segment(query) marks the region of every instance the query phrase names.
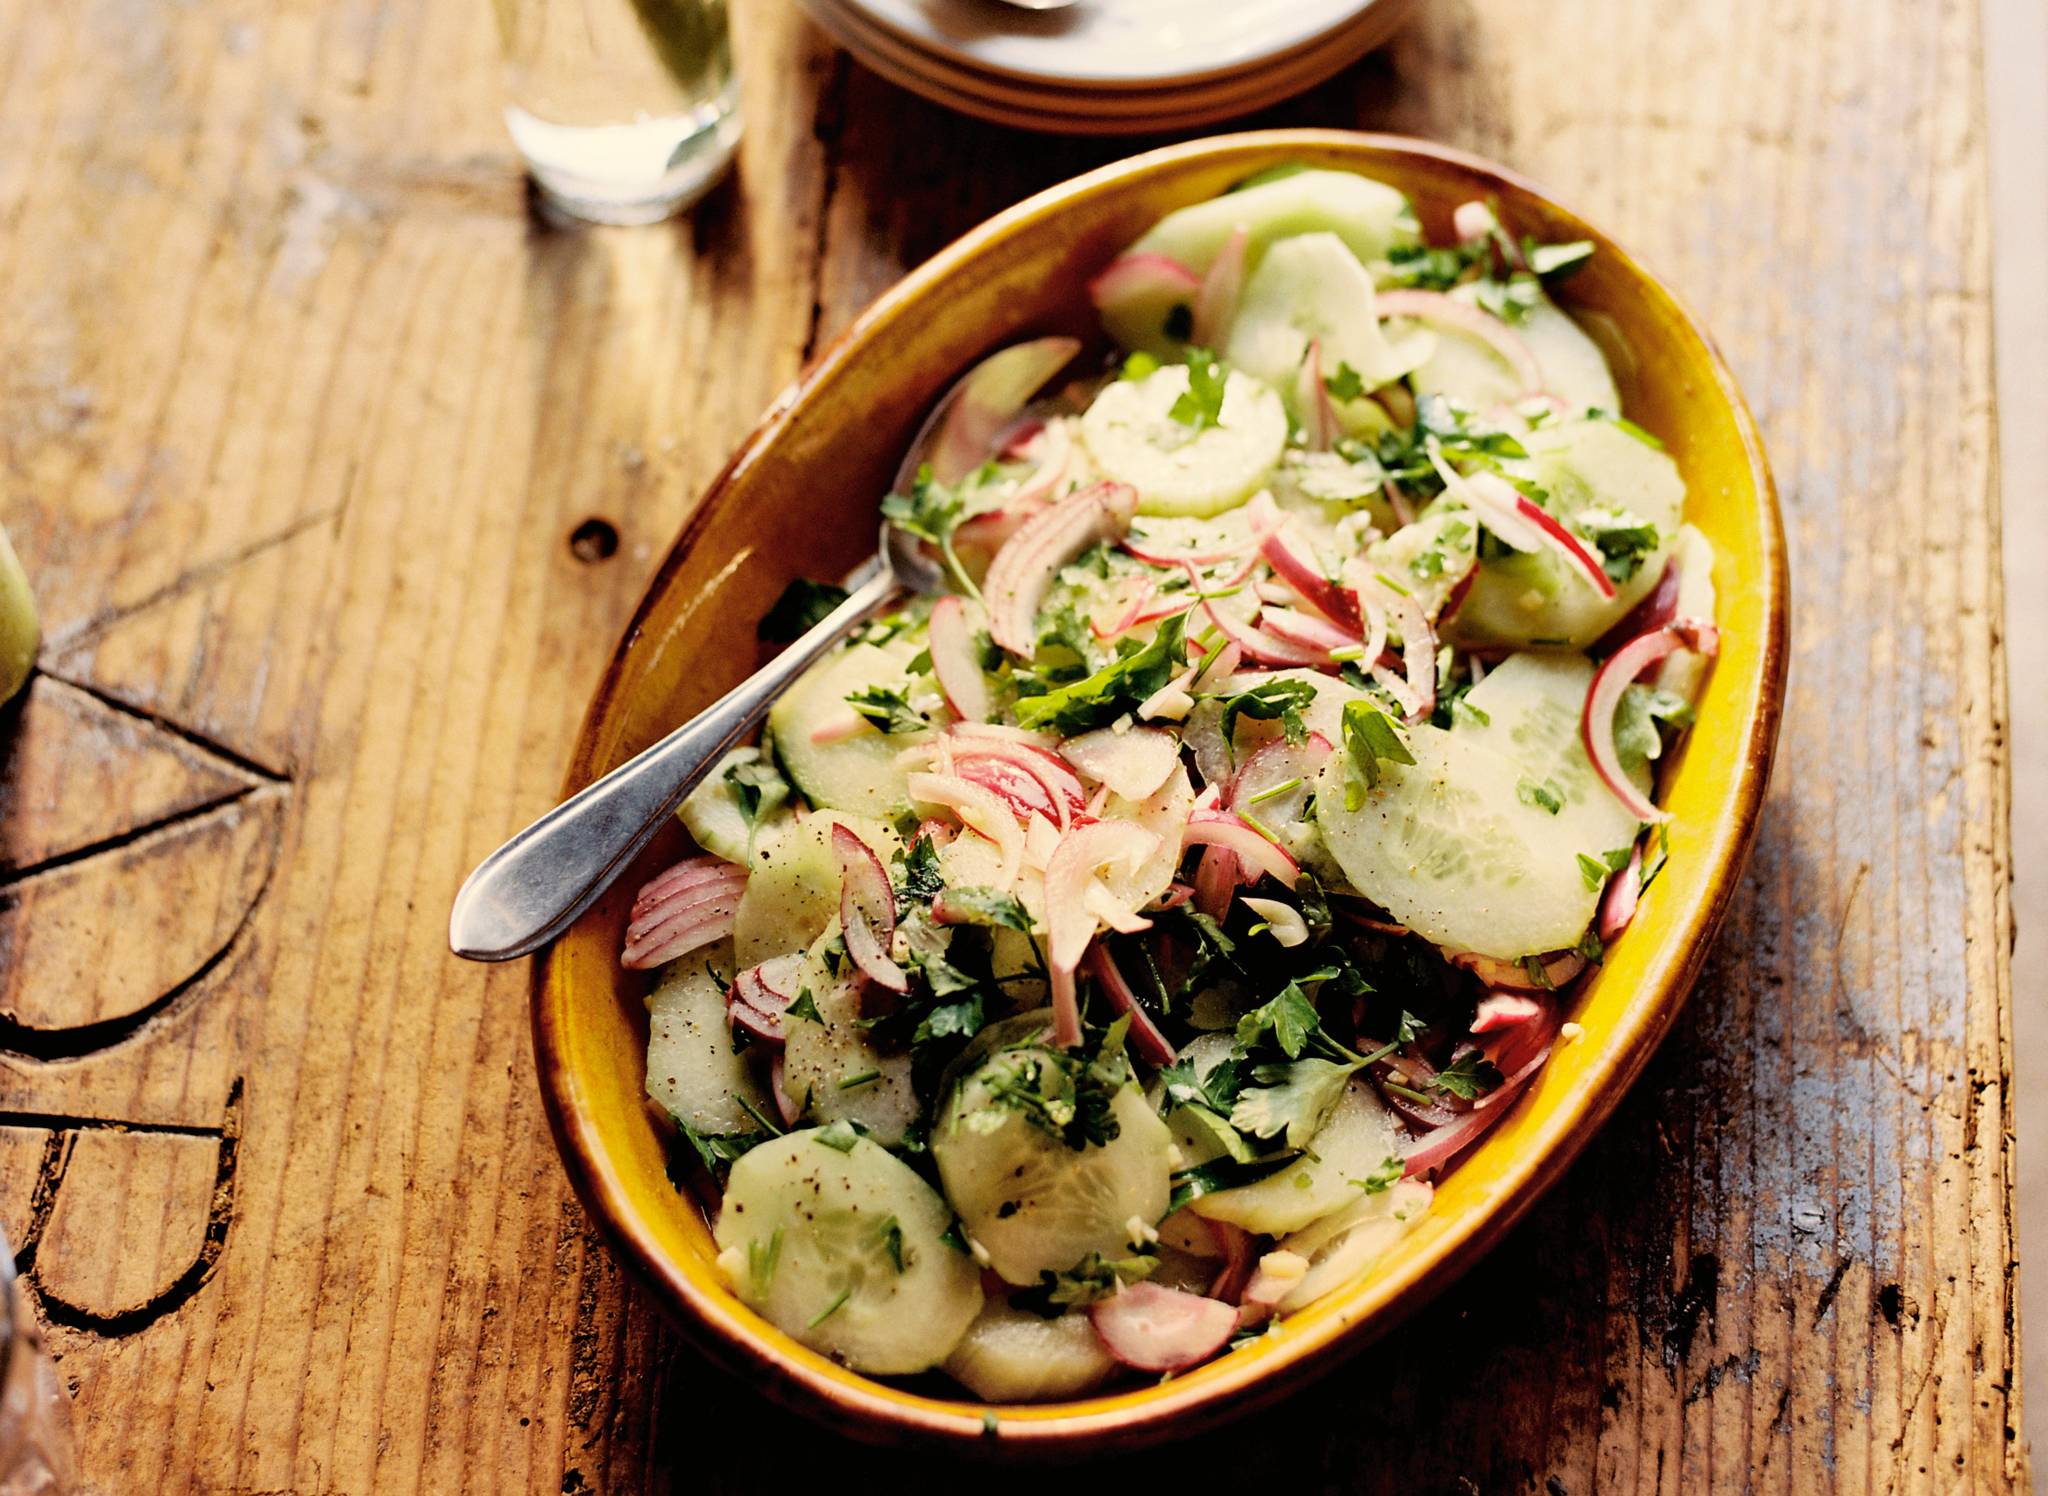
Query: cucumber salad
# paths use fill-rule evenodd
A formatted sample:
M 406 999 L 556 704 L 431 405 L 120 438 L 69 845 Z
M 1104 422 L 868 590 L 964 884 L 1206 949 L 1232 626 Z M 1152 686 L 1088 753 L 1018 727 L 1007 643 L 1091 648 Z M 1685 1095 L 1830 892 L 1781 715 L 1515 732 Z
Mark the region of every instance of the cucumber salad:
M 785 1334 L 865 1374 L 941 1373 L 991 1403 L 1056 1399 L 1200 1365 L 1364 1274 L 1429 1213 L 1433 1183 L 1509 1109 L 1557 1044 L 1577 1037 L 1570 998 L 1664 863 L 1666 817 L 1652 791 L 1716 648 L 1709 544 L 1684 521 L 1684 482 L 1656 436 L 1627 420 L 1603 351 L 1551 297 L 1592 245 L 1535 242 L 1483 202 L 1458 208 L 1451 243 L 1429 244 L 1403 194 L 1355 173 L 1288 168 L 1166 216 L 1088 286 L 1114 353 L 1090 362 L 1074 339 L 1045 338 L 1003 350 L 965 377 L 918 442 L 919 467 L 882 510 L 943 568 L 947 589 L 868 622 L 776 704 L 759 745 L 734 751 L 680 811 L 699 851 L 646 885 L 633 908 L 623 964 L 656 972 L 647 1092 L 676 1124 L 675 1177 L 704 1203 L 732 1292 Z M 799 582 L 762 621 L 764 639 L 794 638 L 845 594 Z

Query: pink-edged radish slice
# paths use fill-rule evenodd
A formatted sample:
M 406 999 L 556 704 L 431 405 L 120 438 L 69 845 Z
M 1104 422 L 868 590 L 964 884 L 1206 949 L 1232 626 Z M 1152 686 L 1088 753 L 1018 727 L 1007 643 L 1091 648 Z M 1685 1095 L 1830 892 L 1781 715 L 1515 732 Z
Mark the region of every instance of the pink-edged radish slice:
M 1049 752 L 1058 743 L 1057 735 L 1046 731 L 1030 729 L 999 723 L 961 723 L 950 729 L 950 737 L 962 740 L 996 740 L 1036 747 Z
M 1202 608 L 1206 617 L 1243 656 L 1263 664 L 1296 667 L 1327 666 L 1329 658 L 1327 649 L 1315 649 L 1284 639 L 1204 602 Z
M 1157 589 L 1157 580 L 1152 576 L 1133 573 L 1120 578 L 1091 611 L 1089 621 L 1091 631 L 1097 639 L 1106 640 L 1115 638 L 1135 627 L 1148 604 L 1152 602 Z
M 1270 606 L 1261 610 L 1259 628 L 1274 637 L 1307 650 L 1320 650 L 1326 660 L 1332 651 L 1353 648 L 1357 643 L 1357 635 L 1348 633 L 1337 625 L 1315 615 L 1288 608 Z
M 982 584 L 994 641 L 1021 658 L 1030 658 L 1035 644 L 1034 625 L 1038 609 L 1057 571 L 1093 543 L 1121 538 L 1136 511 L 1138 493 L 1128 485 L 1106 482 L 1083 489 L 1031 516 L 1003 545 L 992 561 Z
M 1202 279 L 1182 263 L 1161 253 L 1126 254 L 1113 261 L 1089 282 L 1088 294 L 1097 311 L 1114 326 L 1146 329 L 1156 336 L 1162 335 L 1177 309 L 1191 309 L 1202 288 Z
M 1538 962 L 1540 977 L 1529 970 L 1526 960 L 1504 960 L 1465 952 L 1451 953 L 1448 958 L 1452 964 L 1470 972 L 1489 990 L 1527 995 L 1545 993 L 1559 989 L 1577 977 L 1587 964 L 1584 956 L 1576 951 L 1559 951 L 1544 955 Z
M 1219 1249 L 1224 1264 L 1209 1286 L 1208 1297 L 1226 1303 L 1237 1304 L 1248 1285 L 1254 1263 L 1251 1247 L 1252 1237 L 1242 1228 L 1226 1222 L 1203 1220 Z
M 1173 1062 L 1176 1052 L 1132 990 L 1105 946 L 1099 940 L 1090 946 L 1086 961 L 1088 968 L 1114 1010 L 1130 1017 L 1129 1042 L 1133 1053 L 1150 1065 L 1160 1068 Z
M 1019 455 L 1035 464 L 1033 472 L 1021 481 L 1004 507 L 1034 509 L 1050 501 L 1072 463 L 1074 452 L 1073 438 L 1068 424 L 1056 422 L 1045 426 Z
M 1324 380 L 1320 339 L 1311 339 L 1296 382 L 1296 407 L 1300 410 L 1306 449 L 1312 452 L 1329 452 L 1341 434 L 1336 410 Z
M 908 976 L 888 953 L 895 926 L 894 895 L 886 869 L 871 848 L 843 823 L 834 823 L 831 844 L 842 878 L 839 914 L 848 954 L 867 979 L 892 993 L 908 992 Z
M 1046 337 L 1006 347 L 988 356 L 961 377 L 936 406 L 912 442 L 896 483 L 899 491 L 907 491 L 921 465 L 929 465 L 938 483 L 955 484 L 993 455 L 998 439 L 1030 400 L 1081 349 L 1079 340 L 1069 337 Z
M 784 1038 L 781 1014 L 765 1012 L 748 1002 L 736 999 L 728 1003 L 728 1018 L 733 1027 L 742 1030 L 760 1042 L 770 1045 L 782 1045 Z
M 1617 592 L 1601 561 L 1563 523 L 1498 474 L 1487 472 L 1459 475 L 1444 458 L 1434 436 L 1428 440 L 1429 457 L 1450 493 L 1467 504 L 1494 535 L 1510 547 L 1522 551 L 1550 550 L 1603 599 L 1612 599 Z
M 1611 876 L 1601 901 L 1596 919 L 1596 932 L 1603 943 L 1616 939 L 1633 919 L 1640 901 L 1642 850 L 1639 840 L 1631 849 L 1629 861 L 1619 873 Z
M 1159 850 L 1159 837 L 1132 821 L 1094 821 L 1065 833 L 1047 863 L 1044 875 L 1044 897 L 1049 933 L 1048 964 L 1050 968 L 1055 1043 L 1065 1047 L 1080 1043 L 1082 1035 L 1074 975 L 1101 922 L 1101 901 L 1090 897 L 1092 889 L 1114 898 L 1097 875 L 1119 866 L 1134 874 Z M 1126 928 L 1143 927 L 1143 920 L 1126 919 Z
M 1135 726 L 1119 732 L 1111 728 L 1099 728 L 1064 741 L 1059 752 L 1075 768 L 1128 801 L 1144 800 L 1166 783 L 1179 761 L 1179 742 L 1173 734 L 1161 729 Z
M 1238 224 L 1224 243 L 1201 280 L 1193 305 L 1190 342 L 1195 347 L 1216 350 L 1223 349 L 1239 304 L 1246 271 L 1250 233 L 1248 225 Z
M 1285 850 L 1262 834 L 1235 812 L 1213 808 L 1193 811 L 1182 833 L 1182 848 L 1199 845 L 1220 847 L 1232 854 L 1247 869 L 1267 874 L 1290 888 L 1299 876 L 1299 864 Z
M 785 1065 L 783 1057 L 778 1054 L 771 1060 L 769 1070 L 769 1087 L 779 1115 L 786 1128 L 798 1127 L 805 1108 L 800 1101 L 789 1096 L 785 1087 Z
M 1530 346 L 1503 321 L 1478 308 L 1442 293 L 1422 290 L 1397 290 L 1380 293 L 1375 302 L 1379 318 L 1406 317 L 1459 332 L 1483 342 L 1509 366 L 1518 382 L 1520 395 L 1542 394 L 1546 382 L 1541 365 Z
M 1094 1330 L 1109 1354 L 1124 1366 L 1154 1374 L 1182 1371 L 1208 1360 L 1227 1343 L 1237 1328 L 1238 1314 L 1231 1304 L 1142 1281 L 1126 1285 L 1110 1297 L 1097 1301 L 1088 1308 Z
M 1489 993 L 1477 1006 L 1471 1030 L 1475 1034 L 1495 1031 L 1539 1017 L 1545 1012 L 1545 1006 L 1524 995 L 1506 992 Z
M 1625 809 L 1639 821 L 1654 824 L 1669 820 L 1669 815 L 1652 804 L 1630 780 L 1622 766 L 1614 731 L 1615 714 L 1624 691 L 1645 671 L 1679 649 L 1688 648 L 1710 657 L 1718 652 L 1719 634 L 1713 625 L 1696 620 L 1680 620 L 1629 641 L 1608 658 L 1597 671 L 1589 689 L 1581 719 L 1581 740 L 1598 776 Z
M 1212 844 L 1204 848 L 1197 862 L 1194 878 L 1192 901 L 1198 911 L 1220 922 L 1226 917 L 1237 888 L 1242 880 L 1239 861 L 1226 847 Z
M 950 594 L 933 604 L 928 627 L 928 649 L 936 679 L 949 707 L 962 720 L 981 721 L 989 716 L 993 702 L 975 643 L 973 622 L 969 617 L 964 599 Z
M 1607 574 L 1601 561 L 1557 519 L 1518 491 L 1515 497 L 1518 514 L 1543 535 L 1550 548 L 1559 555 L 1605 600 L 1616 597 L 1616 587 Z

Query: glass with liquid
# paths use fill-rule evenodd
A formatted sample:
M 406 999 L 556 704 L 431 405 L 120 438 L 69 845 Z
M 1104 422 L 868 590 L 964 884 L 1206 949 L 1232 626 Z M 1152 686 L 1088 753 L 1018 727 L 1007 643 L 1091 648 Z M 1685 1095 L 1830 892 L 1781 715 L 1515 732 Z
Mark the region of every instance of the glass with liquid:
M 510 97 L 505 112 L 507 126 L 546 202 L 567 215 L 604 224 L 654 223 L 688 206 L 713 185 L 733 158 L 741 127 L 725 0 L 495 0 Z

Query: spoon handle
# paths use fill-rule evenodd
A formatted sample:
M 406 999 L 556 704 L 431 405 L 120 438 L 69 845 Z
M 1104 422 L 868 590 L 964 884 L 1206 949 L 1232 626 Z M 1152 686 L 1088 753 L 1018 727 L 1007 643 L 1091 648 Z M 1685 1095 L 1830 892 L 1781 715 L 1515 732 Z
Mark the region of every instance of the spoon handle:
M 773 702 L 812 664 L 851 631 L 900 597 L 903 588 L 884 565 L 827 616 L 762 668 L 682 726 L 543 815 L 481 862 L 459 890 L 450 917 L 450 948 L 459 956 L 487 962 L 529 955 L 556 937 L 597 899 L 717 761 L 762 721 Z

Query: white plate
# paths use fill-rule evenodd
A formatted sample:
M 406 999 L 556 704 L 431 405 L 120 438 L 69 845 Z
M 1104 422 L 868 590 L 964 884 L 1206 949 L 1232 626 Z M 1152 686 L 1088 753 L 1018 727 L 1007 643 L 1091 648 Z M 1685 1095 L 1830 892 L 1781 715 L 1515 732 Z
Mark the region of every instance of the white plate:
M 1092 0 L 1082 0 L 1067 10 L 1033 13 L 993 0 L 847 0 L 847 5 L 922 50 L 956 59 L 965 65 L 1029 81 L 1068 87 L 1155 88 L 1264 66 L 1358 19 L 1376 0 Z

